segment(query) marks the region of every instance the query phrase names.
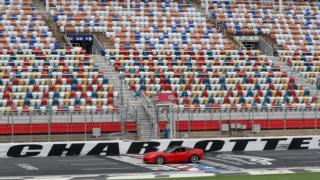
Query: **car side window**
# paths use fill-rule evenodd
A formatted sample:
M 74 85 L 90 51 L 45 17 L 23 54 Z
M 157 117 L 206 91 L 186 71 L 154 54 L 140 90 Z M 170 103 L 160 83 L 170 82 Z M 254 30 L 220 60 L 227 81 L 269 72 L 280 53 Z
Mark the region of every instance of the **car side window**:
M 176 152 L 185 152 L 185 148 L 180 148 L 176 149 L 175 153 Z

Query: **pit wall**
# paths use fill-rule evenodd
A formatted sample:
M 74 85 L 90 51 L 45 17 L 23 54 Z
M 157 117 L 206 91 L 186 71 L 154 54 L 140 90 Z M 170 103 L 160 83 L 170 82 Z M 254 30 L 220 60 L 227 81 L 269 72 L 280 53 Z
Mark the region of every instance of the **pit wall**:
M 142 154 L 156 150 L 160 150 L 161 151 L 171 146 L 184 146 L 192 148 L 200 148 L 208 152 L 221 152 L 244 151 L 256 151 L 279 150 L 320 149 L 320 136 L 282 136 L 278 137 L 258 137 L 236 138 L 222 138 L 200 139 L 156 139 L 148 141 L 85 141 L 66 142 L 26 143 L 6 143 L 0 144 L 0 158 L 29 157 L 69 156 L 77 156 L 96 155 L 111 156 L 129 154 Z

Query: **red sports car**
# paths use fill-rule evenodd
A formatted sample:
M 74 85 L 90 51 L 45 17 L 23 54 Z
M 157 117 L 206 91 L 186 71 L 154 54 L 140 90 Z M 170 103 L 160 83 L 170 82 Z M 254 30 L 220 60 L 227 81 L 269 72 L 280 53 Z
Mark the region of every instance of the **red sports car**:
M 154 152 L 146 153 L 143 158 L 144 162 L 149 163 L 155 163 L 159 165 L 166 163 L 178 163 L 189 162 L 196 163 L 203 158 L 203 150 L 201 149 L 193 149 L 185 147 L 175 146 L 177 147 L 171 147 L 166 150 L 162 152 Z

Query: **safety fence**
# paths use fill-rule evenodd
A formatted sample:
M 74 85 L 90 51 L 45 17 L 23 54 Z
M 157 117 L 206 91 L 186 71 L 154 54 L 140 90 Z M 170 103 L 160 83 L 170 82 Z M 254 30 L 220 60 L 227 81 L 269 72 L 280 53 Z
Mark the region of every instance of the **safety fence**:
M 302 134 L 315 133 L 319 133 L 320 123 L 320 113 L 316 110 L 309 110 L 305 109 L 293 110 L 281 107 L 275 108 L 263 108 L 263 110 L 249 109 L 243 111 L 214 109 L 208 109 L 204 110 L 196 109 L 177 109 L 165 107 L 156 108 L 159 115 L 159 127 L 162 132 L 169 129 L 174 129 L 178 133 L 180 132 L 189 137 L 196 131 L 217 131 L 216 135 L 220 135 L 223 133 L 226 135 L 238 135 L 257 134 L 263 133 L 268 130 L 277 130 L 285 132 L 285 131 L 296 132 Z
M 4 113 L 0 115 L 0 142 L 17 142 L 21 141 L 25 142 L 38 141 L 50 141 L 73 140 L 105 139 L 109 139 L 118 138 L 118 134 L 121 130 L 121 127 L 119 111 L 93 112 L 56 112 L 46 111 L 48 112 L 36 113 L 20 113 L 16 112 Z M 133 118 L 136 118 L 131 115 L 126 117 L 125 128 L 126 132 L 136 131 L 136 124 Z
M 267 108 L 263 110 L 257 110 L 251 109 L 244 111 L 227 110 L 207 109 L 203 111 L 195 109 L 186 109 L 182 110 L 176 109 L 172 106 L 167 107 L 162 105 L 160 108 L 155 107 L 154 113 L 156 114 L 154 121 L 158 123 L 158 128 L 161 133 L 160 138 L 169 137 L 165 135 L 167 129 L 174 128 L 177 135 L 191 137 L 196 133 L 203 132 L 203 136 L 213 137 L 209 132 L 219 135 L 238 136 L 250 134 L 258 134 L 263 133 L 268 130 L 277 130 L 284 133 L 288 130 L 302 131 L 306 130 L 306 134 L 315 133 L 319 133 L 320 127 L 320 113 L 315 110 L 288 110 Z M 113 139 L 118 139 L 123 138 L 128 139 L 137 139 L 137 125 L 141 120 L 136 109 L 126 109 L 125 112 L 124 130 L 125 134 L 121 134 L 121 124 L 119 111 L 91 112 L 55 112 L 31 113 L 21 113 L 16 112 L 4 113 L 0 115 L 0 142 L 22 142 L 45 141 L 82 140 Z

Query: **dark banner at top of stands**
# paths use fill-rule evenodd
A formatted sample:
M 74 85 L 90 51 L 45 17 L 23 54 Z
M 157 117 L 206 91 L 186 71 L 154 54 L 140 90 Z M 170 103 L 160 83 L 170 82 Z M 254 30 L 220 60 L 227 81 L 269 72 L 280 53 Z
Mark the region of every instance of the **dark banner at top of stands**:
M 175 139 L 143 141 L 123 142 L 125 141 L 109 141 L 65 142 L 43 143 L 15 143 L 0 144 L 0 158 L 17 157 L 37 157 L 60 156 L 74 156 L 97 155 L 108 156 L 126 154 L 143 154 L 152 151 L 159 150 L 161 151 L 172 146 L 183 146 L 202 149 L 207 152 L 253 151 L 278 150 L 318 149 L 320 149 L 319 142 L 320 144 L 320 136 L 297 136 L 295 137 L 280 137 L 238 138 L 225 138 L 203 139 Z
M 68 35 L 68 40 L 71 41 L 93 41 L 93 36 L 91 35 Z

